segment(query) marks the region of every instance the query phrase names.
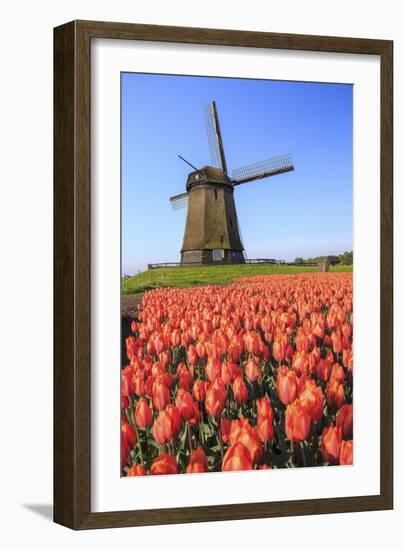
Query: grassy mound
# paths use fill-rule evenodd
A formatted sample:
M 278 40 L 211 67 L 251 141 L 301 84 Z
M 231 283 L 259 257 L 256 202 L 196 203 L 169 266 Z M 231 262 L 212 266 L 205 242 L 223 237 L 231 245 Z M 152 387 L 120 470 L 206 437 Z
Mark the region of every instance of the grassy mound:
M 238 277 L 245 277 L 276 274 L 292 274 L 306 272 L 316 272 L 318 267 L 306 266 L 267 265 L 251 264 L 240 264 L 236 265 L 198 266 L 191 267 L 159 268 L 146 271 L 125 279 L 122 288 L 122 294 L 134 294 L 141 293 L 155 288 L 166 287 L 188 287 L 206 284 L 228 284 Z M 353 270 L 353 266 L 336 265 L 331 267 L 329 271 L 336 272 L 348 272 Z

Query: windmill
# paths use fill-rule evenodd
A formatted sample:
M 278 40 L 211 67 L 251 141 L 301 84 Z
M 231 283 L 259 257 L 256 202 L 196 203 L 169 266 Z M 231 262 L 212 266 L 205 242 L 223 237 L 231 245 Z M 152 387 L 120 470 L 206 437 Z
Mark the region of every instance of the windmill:
M 216 104 L 213 100 L 206 108 L 206 119 L 207 133 L 212 165 L 198 169 L 180 155 L 178 156 L 194 170 L 187 175 L 186 192 L 169 198 L 174 210 L 188 206 L 185 230 L 181 252 L 181 264 L 245 263 L 244 247 L 237 216 L 234 198 L 234 188 L 239 185 L 294 170 L 290 154 L 275 157 L 234 170 L 229 178 L 228 173 Z

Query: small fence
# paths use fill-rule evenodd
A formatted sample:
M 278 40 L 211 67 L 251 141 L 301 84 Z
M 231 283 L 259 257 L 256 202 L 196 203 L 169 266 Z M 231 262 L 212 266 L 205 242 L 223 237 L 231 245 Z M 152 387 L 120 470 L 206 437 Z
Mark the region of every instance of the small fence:
M 213 266 L 232 265 L 256 264 L 284 265 L 295 265 L 287 263 L 285 260 L 268 259 L 262 258 L 258 258 L 256 259 L 245 259 L 245 261 L 241 263 L 237 264 L 233 262 L 212 262 L 210 263 L 192 262 L 183 263 L 179 262 L 172 262 L 154 263 L 148 264 L 148 269 L 169 268 L 173 268 L 195 266 Z M 308 263 L 303 265 L 309 265 Z

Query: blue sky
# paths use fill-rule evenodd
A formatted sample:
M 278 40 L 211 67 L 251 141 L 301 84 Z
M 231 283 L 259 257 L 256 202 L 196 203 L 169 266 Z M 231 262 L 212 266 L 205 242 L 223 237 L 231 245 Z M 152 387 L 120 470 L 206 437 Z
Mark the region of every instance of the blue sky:
M 236 207 L 248 258 L 264 257 L 282 259 L 340 253 L 352 249 L 352 115 L 353 89 L 351 85 L 222 78 L 122 73 L 122 272 L 130 274 L 146 269 L 147 263 L 179 261 L 187 209 L 172 211 L 169 201 L 170 196 L 184 192 L 189 167 L 177 158 L 178 153 L 200 168 L 211 163 L 205 129 L 204 108 L 212 100 L 216 101 L 229 173 L 235 168 L 281 154 L 292 153 L 295 171 L 238 186 L 235 190 Z

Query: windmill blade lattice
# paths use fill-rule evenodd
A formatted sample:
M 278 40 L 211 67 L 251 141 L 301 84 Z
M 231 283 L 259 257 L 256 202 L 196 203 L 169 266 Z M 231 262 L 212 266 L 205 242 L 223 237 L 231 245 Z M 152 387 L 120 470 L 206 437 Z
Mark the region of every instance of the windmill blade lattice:
M 215 102 L 213 101 L 206 106 L 205 112 L 206 126 L 209 149 L 210 151 L 211 163 L 213 167 L 223 170 L 226 175 L 227 171 L 226 163 L 223 145 Z
M 263 178 L 273 175 L 294 170 L 292 159 L 290 154 L 277 156 L 233 170 L 232 175 L 232 181 L 234 185 L 236 185 Z
M 187 207 L 188 203 L 189 194 L 187 193 L 183 193 L 169 198 L 173 210 L 179 210 L 179 209 Z

